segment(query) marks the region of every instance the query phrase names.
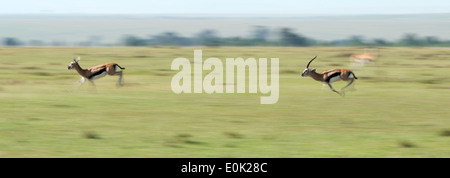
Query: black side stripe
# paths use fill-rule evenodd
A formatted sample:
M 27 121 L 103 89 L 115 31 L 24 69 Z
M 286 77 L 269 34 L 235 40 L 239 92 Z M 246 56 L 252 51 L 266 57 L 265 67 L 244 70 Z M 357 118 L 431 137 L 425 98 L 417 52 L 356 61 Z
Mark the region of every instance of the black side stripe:
M 94 73 L 90 76 L 89 77 L 88 79 L 94 78 L 93 77 L 101 74 L 106 71 L 106 68 L 104 68 Z
M 327 77 L 325 81 L 328 82 L 332 79 L 331 78 L 335 77 L 336 76 L 340 76 L 341 72 L 336 72 L 331 75 Z

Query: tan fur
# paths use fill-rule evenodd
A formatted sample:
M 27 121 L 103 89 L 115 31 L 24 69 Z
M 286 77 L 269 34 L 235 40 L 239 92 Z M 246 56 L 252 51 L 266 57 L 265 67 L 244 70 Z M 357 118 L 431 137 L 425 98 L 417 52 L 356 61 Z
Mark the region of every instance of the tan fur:
M 346 81 L 351 80 L 347 77 L 353 72 L 351 70 L 347 69 L 329 69 L 331 70 L 327 70 L 320 73 L 312 72 L 314 71 L 309 72 L 304 76 L 310 76 L 317 81 L 324 82 L 326 82 L 326 79 L 333 74 L 337 72 L 341 72 L 340 76 L 341 80 Z
M 80 75 L 88 79 L 90 77 L 97 72 L 103 69 L 106 69 L 107 74 L 110 75 L 117 75 L 122 73 L 122 71 L 117 72 L 115 71 L 115 67 L 116 63 L 110 63 L 102 64 L 97 66 L 91 67 L 87 69 L 82 69 L 80 65 L 77 62 L 74 66 L 74 67 Z
M 116 68 L 119 67 L 116 63 L 107 63 L 95 66 L 86 69 L 80 68 L 82 67 L 78 64 L 78 60 L 73 59 L 75 60 L 69 64 L 68 69 L 76 69 L 76 70 L 82 77 L 81 82 L 80 80 L 80 85 L 83 83 L 87 80 L 93 84 L 93 80 L 103 77 L 103 75 L 98 75 L 94 76 L 96 73 L 104 69 L 107 74 L 110 75 L 119 75 L 118 86 L 122 86 L 122 71 L 116 71 Z
M 342 90 L 349 86 L 353 83 L 353 81 L 357 78 L 351 70 L 347 69 L 332 69 L 324 71 L 320 73 L 315 72 L 315 69 L 309 69 L 309 64 L 317 57 L 315 57 L 308 63 L 307 67 L 301 75 L 303 77 L 311 76 L 314 80 L 322 82 L 328 85 L 332 91 L 333 91 L 343 96 L 345 94 Z M 332 83 L 331 79 L 336 77 L 332 75 L 338 72 L 340 72 L 339 78 L 336 78 L 336 81 L 342 80 L 343 81 L 348 81 L 347 85 L 341 89 L 342 91 L 343 92 L 339 92 L 334 89 L 331 84 Z M 354 78 L 349 78 L 350 74 Z
M 371 54 L 354 54 L 350 56 L 350 61 L 354 63 L 360 63 L 364 62 L 369 63 L 374 62 L 377 57 L 377 55 Z
M 105 63 L 107 64 L 103 64 L 91 67 L 86 70 L 93 72 L 94 74 L 96 70 L 97 71 L 98 71 L 104 68 L 106 68 L 106 73 L 107 71 L 108 75 L 118 75 L 116 74 L 121 73 L 121 71 L 117 72 L 116 71 L 116 65 L 118 64 L 114 63 Z
M 358 63 L 363 65 L 366 64 L 375 62 L 378 56 L 379 50 L 378 48 L 364 48 L 364 53 L 360 54 L 354 54 L 350 56 L 350 60 L 351 64 L 356 64 Z
M 349 57 L 352 58 L 367 60 L 373 60 L 378 56 L 371 54 L 354 54 Z

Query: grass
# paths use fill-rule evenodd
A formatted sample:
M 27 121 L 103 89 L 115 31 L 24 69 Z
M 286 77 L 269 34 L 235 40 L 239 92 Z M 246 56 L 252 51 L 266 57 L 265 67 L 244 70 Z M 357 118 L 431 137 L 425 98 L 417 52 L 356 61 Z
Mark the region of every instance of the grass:
M 260 47 L 223 47 L 161 48 L 140 47 L 136 48 L 0 48 L 0 157 L 450 157 L 450 144 L 448 131 L 450 127 L 449 98 L 450 48 L 380 48 L 381 56 L 376 63 L 361 67 L 351 67 L 359 79 L 355 82 L 354 91 L 347 92 L 345 97 L 341 97 L 310 78 L 301 78 L 299 74 L 312 56 L 319 56 L 310 66 L 320 71 L 332 68 L 349 68 L 347 54 L 362 51 L 358 48 L 316 47 L 304 48 Z M 184 57 L 193 61 L 193 49 L 203 49 L 203 58 L 217 57 L 223 60 L 228 57 L 276 57 L 280 58 L 280 97 L 278 103 L 273 105 L 259 105 L 260 94 L 175 94 L 171 91 L 170 80 L 177 72 L 169 70 L 172 60 L 178 57 Z M 124 76 L 125 87 L 115 88 L 117 77 L 109 76 L 96 81 L 97 92 L 87 82 L 76 92 L 72 91 L 74 82 L 80 78 L 75 71 L 68 71 L 67 66 L 75 55 L 81 57 L 80 65 L 85 68 L 107 62 L 116 62 L 125 67 Z M 342 87 L 346 83 L 336 83 L 336 88 Z
M 101 137 L 97 134 L 95 132 L 91 132 L 89 131 L 84 133 L 84 137 L 90 139 L 101 139 Z
M 415 144 L 407 140 L 401 140 L 400 142 L 399 140 L 399 145 L 402 147 L 406 148 L 410 148 L 417 147 Z
M 450 136 L 450 129 L 446 130 L 442 130 L 440 133 L 441 136 Z

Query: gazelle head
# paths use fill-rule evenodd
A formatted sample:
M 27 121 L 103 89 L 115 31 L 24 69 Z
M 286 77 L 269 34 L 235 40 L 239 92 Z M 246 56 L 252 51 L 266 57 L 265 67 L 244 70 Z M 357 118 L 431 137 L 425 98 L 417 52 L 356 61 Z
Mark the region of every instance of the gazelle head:
M 315 72 L 317 70 L 315 69 L 309 69 L 309 66 L 311 63 L 317 56 L 316 56 L 310 60 L 305 69 L 301 75 L 302 77 L 306 77 L 310 75 L 311 72 Z
M 76 58 L 74 57 L 72 62 L 69 64 L 67 68 L 69 69 L 67 70 L 73 69 L 76 64 L 77 64 L 80 59 L 80 57 Z

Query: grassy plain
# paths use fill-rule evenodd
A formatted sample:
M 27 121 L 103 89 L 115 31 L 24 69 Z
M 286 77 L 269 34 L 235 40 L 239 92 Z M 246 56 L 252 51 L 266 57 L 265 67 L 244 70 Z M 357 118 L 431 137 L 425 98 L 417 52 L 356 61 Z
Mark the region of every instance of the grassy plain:
M 450 48 L 381 48 L 379 58 L 376 63 L 364 66 L 350 66 L 359 78 L 355 83 L 353 91 L 348 91 L 346 97 L 341 97 L 310 78 L 301 78 L 299 74 L 312 56 L 319 56 L 311 65 L 319 71 L 331 68 L 349 68 L 348 56 L 352 53 L 361 52 L 362 48 L 324 47 L 292 48 L 278 47 L 219 47 L 215 48 L 201 47 L 178 48 L 172 47 L 104 48 L 0 48 L 0 157 L 450 157 L 450 77 Z M 193 60 L 193 49 L 203 49 L 203 59 L 217 57 L 223 60 L 228 57 L 259 58 L 279 57 L 280 61 L 280 98 L 276 105 L 259 105 L 260 94 L 173 94 L 170 83 L 172 76 L 179 71 L 170 71 L 171 61 L 179 56 Z M 76 71 L 68 71 L 67 66 L 74 56 L 80 56 L 82 68 L 108 62 L 116 62 L 125 67 L 124 76 L 125 87 L 115 88 L 116 77 L 108 76 L 96 81 L 97 92 L 86 82 L 78 91 L 73 91 L 74 82 L 80 79 Z

